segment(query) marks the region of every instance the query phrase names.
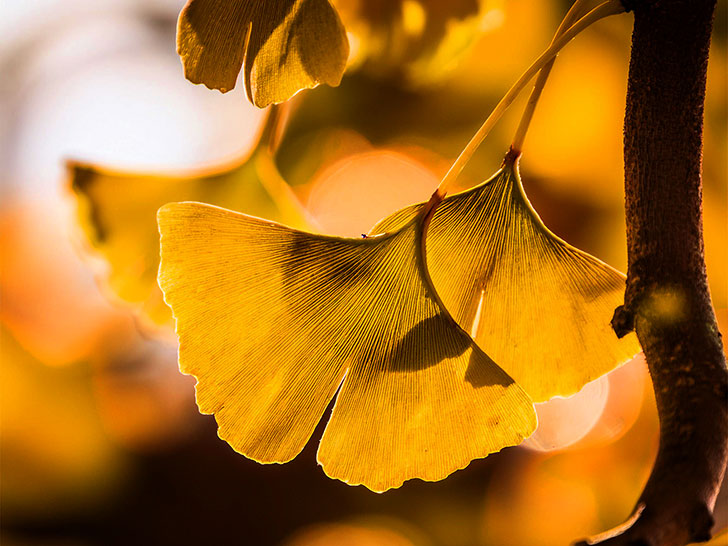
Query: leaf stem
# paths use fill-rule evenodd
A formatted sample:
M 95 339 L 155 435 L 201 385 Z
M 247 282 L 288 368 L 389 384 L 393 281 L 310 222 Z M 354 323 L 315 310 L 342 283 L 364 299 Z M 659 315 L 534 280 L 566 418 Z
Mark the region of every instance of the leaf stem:
M 611 325 L 620 336 L 634 329 L 643 348 L 652 381 L 660 426 L 659 446 L 652 470 L 627 527 L 620 526 L 616 535 L 584 541 L 580 545 L 625 546 L 639 544 L 654 546 L 677 546 L 709 540 L 714 523 L 713 510 L 728 461 L 728 367 L 711 299 L 706 269 L 702 219 L 702 183 L 703 127 L 707 70 L 716 0 L 631 0 L 634 18 L 624 129 L 625 203 L 628 267 L 624 305 L 617 308 Z
M 552 43 L 533 63 L 512 86 L 500 101 L 480 128 L 469 142 L 441 181 L 436 192 L 443 196 L 447 193 L 449 187 L 459 175 L 467 163 L 493 127 L 534 75 L 552 61 L 561 49 L 583 30 L 598 20 L 616 14 L 623 13 L 625 9 L 620 0 L 608 0 L 598 6 L 576 22 L 569 29 L 556 39 Z
M 533 117 L 536 107 L 549 76 L 554 63 L 556 59 L 555 55 L 539 72 L 535 83 L 530 95 L 511 145 L 511 149 L 515 154 L 520 155 L 522 151 L 525 137 Z M 558 28 L 552 40 L 551 45 L 567 30 L 577 21 L 587 14 L 589 0 L 576 0 L 563 19 Z
M 291 108 L 291 101 L 287 101 L 279 104 L 274 104 L 269 107 L 266 116 L 267 116 L 259 135 L 256 148 L 266 148 L 271 155 L 275 154 L 280 144 L 287 125 Z

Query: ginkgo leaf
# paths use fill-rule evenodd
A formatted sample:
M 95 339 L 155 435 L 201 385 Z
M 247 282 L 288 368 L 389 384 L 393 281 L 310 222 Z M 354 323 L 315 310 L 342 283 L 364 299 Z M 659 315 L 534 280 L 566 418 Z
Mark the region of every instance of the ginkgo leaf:
M 622 303 L 625 284 L 622 274 L 596 258 L 570 245 L 549 231 L 530 204 L 524 192 L 516 162 L 508 161 L 492 178 L 476 187 L 446 198 L 434 214 L 427 238 L 427 261 L 432 280 L 446 307 L 459 324 L 473 335 L 477 343 L 522 386 L 536 403 L 558 396 L 571 396 L 586 384 L 631 359 L 640 349 L 634 333 L 618 340 L 609 323 L 615 308 Z M 379 222 L 370 233 L 390 231 L 411 220 L 422 204 L 405 208 Z
M 318 458 L 327 475 L 381 492 L 412 478 L 439 480 L 475 459 L 519 442 L 533 431 L 537 422 L 530 398 L 455 323 L 440 303 L 427 278 L 420 238 L 424 220 L 421 214 L 395 232 L 374 238 L 350 239 L 310 234 L 264 220 L 199 203 L 171 203 L 158 212 L 162 258 L 158 281 L 176 318 L 181 371 L 197 377 L 197 402 L 202 413 L 215 413 L 221 437 L 242 454 L 262 463 L 287 462 L 301 451 L 338 389 L 337 399 L 319 447 Z
M 436 80 L 454 67 L 454 61 L 461 57 L 483 32 L 486 26 L 485 19 L 495 8 L 485 0 L 369 0 L 332 0 L 348 30 L 358 38 L 354 58 L 349 61 L 354 64 L 363 63 L 368 71 L 378 73 L 398 72 L 419 83 Z
M 225 92 L 234 87 L 240 70 L 244 67 L 245 86 L 249 98 L 258 108 L 285 101 L 301 89 L 314 87 L 322 83 L 334 86 L 339 84 L 345 68 L 349 50 L 346 34 L 338 15 L 328 0 L 266 0 L 255 2 L 251 0 L 188 0 L 179 17 L 177 38 L 178 52 L 183 62 L 186 79 Z
M 218 205 L 232 207 L 299 227 L 310 227 L 305 211 L 289 187 L 281 178 L 270 154 L 265 146 L 258 146 L 251 156 L 241 162 L 215 170 L 179 175 L 154 175 L 110 170 L 69 161 L 68 168 L 72 189 L 78 199 L 78 211 L 82 227 L 93 248 L 109 262 L 108 283 L 113 293 L 125 301 L 142 304 L 145 314 L 158 324 L 171 323 L 171 312 L 164 303 L 156 281 L 159 263 L 159 241 L 156 223 L 156 210 L 165 203 L 182 200 L 199 200 Z

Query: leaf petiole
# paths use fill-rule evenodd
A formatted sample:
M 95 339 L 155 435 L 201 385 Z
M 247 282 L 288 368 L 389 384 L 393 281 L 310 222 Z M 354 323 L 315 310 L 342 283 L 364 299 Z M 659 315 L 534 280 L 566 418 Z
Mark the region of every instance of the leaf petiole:
M 625 9 L 620 0 L 607 0 L 582 17 L 565 32 L 556 38 L 551 44 L 531 65 L 512 86 L 496 106 L 477 132 L 471 139 L 441 181 L 437 190 L 442 195 L 446 194 L 450 186 L 459 175 L 467 163 L 493 127 L 535 74 L 551 63 L 560 50 L 582 31 L 600 19 L 616 14 L 623 13 Z
M 287 126 L 291 109 L 291 103 L 293 99 L 285 102 L 271 105 L 268 109 L 265 121 L 259 135 L 256 148 L 265 147 L 271 155 L 275 155 L 284 135 Z
M 554 63 L 556 59 L 555 55 L 539 72 L 518 126 L 511 145 L 514 154 L 518 155 L 522 152 L 524 140 L 534 114 L 536 107 L 549 76 Z M 576 0 L 565 16 L 558 28 L 552 40 L 551 45 L 567 30 L 577 21 L 588 13 L 588 6 L 589 0 Z

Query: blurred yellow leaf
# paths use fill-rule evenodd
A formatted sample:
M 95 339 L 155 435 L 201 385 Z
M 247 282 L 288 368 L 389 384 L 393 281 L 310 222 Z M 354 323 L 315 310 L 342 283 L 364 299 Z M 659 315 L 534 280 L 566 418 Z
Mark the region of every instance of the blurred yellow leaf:
M 245 85 L 249 99 L 258 107 L 286 101 L 301 89 L 314 87 L 321 83 L 335 86 L 339 84 L 346 65 L 349 49 L 345 31 L 338 15 L 328 0 L 266 0 L 260 3 L 249 0 L 188 0 L 180 15 L 177 34 L 178 52 L 182 59 L 187 80 L 226 92 L 235 86 L 240 68 L 244 67 Z
M 59 214 L 60 203 L 7 199 L 0 210 L 0 319 L 25 350 L 46 365 L 59 366 L 72 364 L 91 356 L 95 350 L 95 340 L 107 331 L 115 329 L 123 317 L 113 310 L 101 295 L 91 290 L 93 279 L 68 237 L 66 229 L 67 216 Z
M 239 452 L 259 462 L 287 462 L 301 451 L 338 389 L 337 400 L 319 447 L 318 458 L 327 475 L 380 492 L 400 485 L 408 479 L 438 480 L 467 465 L 471 460 L 521 442 L 537 425 L 531 399 L 453 321 L 441 304 L 428 279 L 420 245 L 425 211 L 394 232 L 372 238 L 350 239 L 310 234 L 270 222 L 199 203 L 171 203 L 158 212 L 162 254 L 159 283 L 175 315 L 180 343 L 180 369 L 198 378 L 197 401 L 201 412 L 216 414 L 220 436 Z
M 333 0 L 347 28 L 357 38 L 352 63 L 365 63 L 368 70 L 380 73 L 395 71 L 405 74 L 411 81 L 418 83 L 436 80 L 453 67 L 455 61 L 463 55 L 483 32 L 498 24 L 502 18 L 499 0 L 453 0 L 446 2 L 439 0 Z
M 2 417 L 2 439 L 0 450 L 3 470 L 0 491 L 2 495 L 4 526 L 40 514 L 50 514 L 54 516 L 102 501 L 117 487 L 123 470 L 123 463 L 103 432 L 89 386 L 88 367 L 79 363 L 62 368 L 51 368 L 31 356 L 8 331 L 4 323 L 0 323 L 0 345 L 2 352 L 0 363 L 3 384 L 0 406 Z
M 446 198 L 435 212 L 427 239 L 427 261 L 432 280 L 446 307 L 462 327 L 471 332 L 478 344 L 523 387 L 535 402 L 574 394 L 586 384 L 632 358 L 640 349 L 634 333 L 619 340 L 609 326 L 613 311 L 623 300 L 624 276 L 606 264 L 566 243 L 548 230 L 531 206 L 524 192 L 516 163 L 506 164 L 489 180 L 471 189 Z M 393 230 L 409 221 L 423 205 L 406 207 L 383 220 L 370 232 L 374 234 Z
M 108 282 L 112 292 L 127 302 L 141 303 L 146 314 L 157 324 L 171 323 L 171 312 L 164 303 L 156 281 L 159 259 L 159 240 L 156 222 L 156 210 L 165 203 L 183 200 L 197 200 L 222 206 L 232 207 L 298 227 L 309 227 L 310 223 L 303 208 L 289 187 L 281 177 L 267 148 L 260 144 L 246 160 L 217 169 L 179 175 L 156 175 L 110 170 L 74 162 L 68 164 L 72 188 L 78 199 L 80 221 L 90 243 L 109 263 Z

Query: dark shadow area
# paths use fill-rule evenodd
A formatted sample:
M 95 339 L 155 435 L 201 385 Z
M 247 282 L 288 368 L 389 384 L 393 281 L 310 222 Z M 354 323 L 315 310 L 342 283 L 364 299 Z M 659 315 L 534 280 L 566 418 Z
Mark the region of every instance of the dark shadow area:
M 287 259 L 281 263 L 284 287 L 290 290 L 300 291 L 301 282 L 315 283 L 320 286 L 337 286 L 343 289 L 350 287 L 369 276 L 376 265 L 372 260 L 368 260 L 364 252 L 353 252 L 349 242 L 328 238 L 321 238 L 312 234 L 295 231 L 290 234 L 286 250 Z
M 250 78 L 250 74 L 255 60 L 263 46 L 270 38 L 276 29 L 283 24 L 286 18 L 294 7 L 295 3 L 293 0 L 286 0 L 277 2 L 271 2 L 265 5 L 265 16 L 256 16 L 254 8 L 248 14 L 251 18 L 253 22 L 247 50 L 245 56 L 245 72 L 246 82 Z M 294 17 L 290 34 L 286 38 L 285 51 L 281 51 L 281 57 L 279 61 L 279 68 L 281 67 L 285 58 L 289 53 L 298 17 Z
M 288 56 L 292 41 L 297 36 L 305 36 L 315 20 L 318 38 L 326 43 L 324 45 L 327 50 L 348 49 L 348 42 L 339 29 L 338 15 L 328 3 L 328 0 L 309 0 L 304 4 L 302 4 L 291 25 L 286 47 L 286 56 Z M 319 42 L 315 45 L 304 40 L 299 40 L 299 47 L 298 52 L 301 63 L 307 75 L 315 80 L 326 79 L 326 74 L 330 69 L 323 67 L 329 60 L 322 53 Z M 331 40 L 335 35 L 338 40 Z M 344 67 L 342 58 L 341 71 Z
M 345 38 L 339 29 L 337 14 L 327 0 L 307 0 L 298 5 L 285 38 L 284 50 L 279 53 L 278 69 L 283 67 L 286 59 L 291 55 L 295 39 L 310 34 L 311 25 L 315 24 L 319 39 L 324 41 L 327 50 L 343 49 L 346 45 Z M 253 65 L 261 50 L 278 27 L 283 24 L 296 4 L 293 0 L 285 0 L 271 3 L 265 5 L 265 17 L 257 17 L 253 13 L 250 38 L 244 64 L 246 83 L 250 80 Z M 320 66 L 329 62 L 322 56 L 322 51 L 318 42 L 314 48 L 304 40 L 299 39 L 297 44 L 299 59 L 306 75 L 315 80 L 325 75 L 320 73 L 327 71 Z M 332 40 L 333 35 L 338 37 L 337 41 Z M 343 71 L 343 58 L 341 68 Z
M 461 355 L 470 345 L 471 341 L 465 334 L 454 329 L 452 324 L 446 315 L 440 313 L 423 320 L 416 324 L 397 344 L 390 358 L 388 371 L 395 372 L 413 372 L 425 369 L 435 365 L 445 359 Z
M 445 546 L 449 542 L 439 539 L 427 508 L 456 501 L 466 514 L 468 536 L 476 537 L 479 531 L 479 509 L 483 487 L 509 464 L 508 454 L 500 453 L 472 462 L 467 471 L 457 472 L 447 479 L 436 483 L 413 480 L 383 495 L 375 494 L 360 486 L 353 487 L 326 477 L 316 462 L 316 449 L 330 412 L 330 407 L 304 450 L 296 459 L 284 465 L 260 465 L 236 453 L 217 437 L 213 416 L 196 416 L 202 423 L 199 432 L 182 444 L 157 453 L 142 455 L 129 453 L 130 465 L 125 485 L 112 498 L 69 514 L 3 518 L 0 543 L 45 546 L 52 544 L 75 544 L 81 546 L 124 546 L 130 544 L 152 544 L 160 546 L 237 545 L 280 546 L 286 538 L 308 525 L 345 521 L 366 514 L 380 515 L 401 520 L 431 536 L 433 546 Z
M 68 162 L 66 168 L 71 181 L 71 190 L 88 204 L 88 213 L 90 224 L 94 229 L 94 235 L 97 243 L 102 243 L 108 238 L 108 230 L 102 219 L 101 212 L 96 205 L 95 200 L 88 198 L 91 193 L 91 189 L 97 179 L 96 173 L 92 167 L 80 163 L 72 162 Z
M 466 381 L 476 388 L 495 385 L 506 387 L 514 383 L 514 380 L 483 351 L 478 351 L 482 356 L 480 359 L 476 358 L 475 350 L 471 355 L 468 367 L 465 376 Z
M 463 330 L 454 327 L 446 315 L 440 313 L 424 320 L 414 326 L 397 345 L 390 358 L 388 372 L 414 372 L 425 369 L 440 363 L 445 359 L 461 355 L 471 346 L 472 340 Z M 490 357 L 481 350 L 475 348 L 470 356 L 469 365 L 465 375 L 465 380 L 476 388 L 494 385 L 508 386 L 514 382 Z

